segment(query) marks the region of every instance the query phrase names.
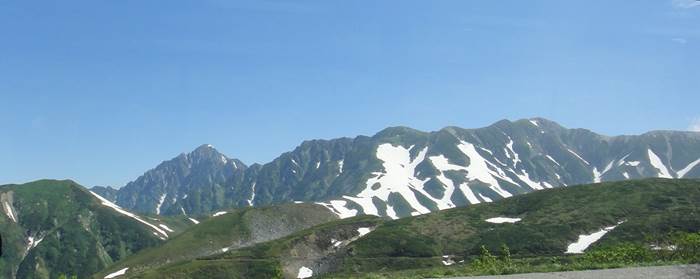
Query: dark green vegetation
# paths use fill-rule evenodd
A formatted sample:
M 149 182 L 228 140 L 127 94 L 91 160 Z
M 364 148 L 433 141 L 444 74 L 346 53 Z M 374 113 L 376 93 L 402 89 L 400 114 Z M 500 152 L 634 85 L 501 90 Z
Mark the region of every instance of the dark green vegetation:
M 279 277 L 294 278 L 301 266 L 312 268 L 314 275 L 322 274 L 326 277 L 361 277 L 366 276 L 411 277 L 422 274 L 426 276 L 525 272 L 607 267 L 660 262 L 698 262 L 700 223 L 700 180 L 687 180 L 648 179 L 637 181 L 612 182 L 546 190 L 486 204 L 481 204 L 392 221 L 387 221 L 371 217 L 359 217 L 333 222 L 308 229 L 284 238 L 221 254 L 168 265 L 141 275 L 136 278 L 270 278 Z M 568 256 L 564 254 L 569 244 L 575 242 L 580 234 L 589 234 L 622 221 L 623 222 L 590 247 L 584 255 Z M 521 222 L 498 224 L 489 223 L 484 220 L 494 217 L 522 218 Z M 358 239 L 357 228 L 374 228 L 371 233 Z M 454 266 L 444 267 L 442 260 L 458 262 Z M 665 251 L 671 245 L 677 245 L 676 251 Z M 659 246 L 662 250 L 652 250 L 651 245 Z M 336 247 L 334 240 L 345 241 Z
M 104 206 L 91 194 L 81 186 L 71 181 L 43 180 L 20 185 L 0 185 L 0 232 L 2 239 L 3 256 L 0 260 L 0 278 L 58 278 L 62 275 L 84 278 L 142 249 L 155 246 L 162 242 L 148 227 L 131 218 L 118 213 L 112 209 Z
M 451 207 L 499 199 L 504 197 L 484 182 L 494 180 L 490 177 L 481 177 L 478 181 L 472 177 L 483 171 L 443 167 L 432 160 L 441 157 L 454 166 L 477 168 L 482 158 L 493 173 L 497 184 L 509 194 L 518 195 L 542 188 L 651 177 L 684 178 L 700 178 L 700 164 L 693 165 L 700 157 L 700 133 L 675 131 L 652 132 L 637 136 L 606 137 L 583 129 L 568 129 L 548 120 L 539 118 L 513 121 L 502 120 L 487 127 L 476 129 L 449 127 L 433 132 L 425 132 L 403 127 L 387 128 L 373 136 L 305 141 L 296 148 L 263 165 L 246 166 L 241 162 L 227 157 L 206 145 L 161 164 L 119 190 L 117 194 L 117 203 L 126 208 L 145 213 L 156 214 L 160 205 L 160 215 L 195 214 L 209 214 L 223 208 L 272 205 L 295 201 L 324 202 L 331 200 L 343 200 L 348 208 L 366 213 L 371 212 L 345 196 L 354 196 L 367 188 L 368 179 L 386 171 L 385 162 L 377 157 L 378 147 L 387 144 L 410 150 L 410 161 L 415 163 L 415 169 L 405 169 L 408 163 L 394 153 L 385 157 L 400 175 L 413 177 L 426 183 L 415 187 L 426 192 L 414 192 L 420 206 L 406 202 L 411 199 L 395 192 L 386 200 L 375 198 L 373 202 L 379 215 L 385 216 L 390 205 L 401 218 L 423 208 L 437 212 L 438 203 L 449 190 L 465 184 L 475 196 L 467 200 L 468 194 L 457 188 L 448 199 Z M 458 147 L 463 142 L 472 144 L 475 152 L 468 155 Z M 409 185 L 385 185 L 374 182 L 372 189 L 406 187 Z M 418 156 L 425 149 L 425 158 Z
M 142 251 L 131 257 L 112 266 L 107 270 L 98 274 L 95 278 L 101 278 L 110 273 L 126 267 L 129 267 L 129 276 L 135 276 L 141 272 L 153 269 L 168 263 L 192 259 L 222 253 L 224 248 L 229 249 L 236 249 L 262 242 L 280 238 L 310 227 L 337 219 L 337 216 L 322 206 L 311 204 L 286 204 L 272 207 L 238 209 L 217 217 L 212 217 L 189 229 L 160 246 Z M 225 271 L 218 270 L 213 272 L 226 279 Z

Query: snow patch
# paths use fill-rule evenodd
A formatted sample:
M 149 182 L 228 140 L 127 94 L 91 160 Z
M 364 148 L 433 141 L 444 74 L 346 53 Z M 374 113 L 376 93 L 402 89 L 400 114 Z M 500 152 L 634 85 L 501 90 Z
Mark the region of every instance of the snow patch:
M 188 218 L 191 222 L 195 224 L 199 224 L 200 222 L 197 220 L 192 218 Z
M 427 147 L 421 150 L 415 159 L 411 160 L 410 152 L 414 147 L 407 148 L 386 143 L 382 144 L 377 147 L 376 156 L 383 164 L 384 172 L 373 172 L 374 177 L 369 178 L 366 183 L 366 188 L 354 197 L 344 196 L 344 198 L 348 199 L 360 205 L 365 214 L 378 215 L 378 211 L 372 200 L 375 197 L 387 203 L 390 193 L 398 193 L 413 209 L 422 214 L 431 212 L 430 210 L 421 204 L 415 195 L 414 190 L 422 192 L 424 183 L 428 181 L 415 177 L 415 169 L 417 165 L 424 161 L 427 151 Z
M 116 277 L 124 275 L 129 268 L 127 267 L 115 272 L 108 275 L 103 278 L 105 279 L 109 279 L 116 278 Z
M 679 178 L 684 178 L 687 173 L 689 172 L 700 163 L 700 159 L 695 160 L 697 161 L 692 162 L 684 168 L 683 169 L 678 171 L 677 173 Z
M 338 160 L 339 172 L 339 173 L 343 173 L 344 169 L 344 160 L 340 160 L 339 162 Z
M 479 197 L 486 202 L 492 202 L 492 199 L 489 198 L 485 196 L 480 193 L 479 192 Z
M 221 212 L 217 212 L 212 215 L 214 217 L 215 217 L 227 214 L 229 212 L 223 211 L 219 211 Z
M 339 218 L 343 219 L 352 217 L 357 216 L 358 212 L 358 211 L 354 209 L 350 209 L 346 207 L 347 203 L 347 201 L 343 200 L 333 200 L 328 203 L 317 202 L 316 204 L 322 205 L 329 209 L 330 211 L 339 216 Z
M 590 165 L 590 163 L 584 159 L 578 154 L 574 151 L 568 148 L 567 149 L 568 153 L 569 152 L 576 157 L 582 161 L 587 165 Z
M 146 221 L 145 221 L 136 215 L 132 213 L 125 210 L 99 195 L 91 191 L 89 191 L 90 193 L 96 197 L 101 201 L 102 205 L 109 207 L 121 214 L 125 215 L 134 219 L 150 227 L 160 234 L 161 235 L 166 238 L 168 237 L 168 234 L 164 231 L 156 226 Z
M 487 222 L 496 224 L 509 223 L 516 223 L 522 220 L 521 218 L 517 218 L 501 217 L 493 217 L 495 218 L 491 218 L 484 220 Z
M 3 206 L 7 216 L 13 221 L 17 224 L 17 220 L 13 211 L 13 207 L 6 201 L 4 201 L 3 204 Z
M 160 227 L 169 232 L 174 232 L 174 230 L 173 230 L 166 225 L 164 224 L 159 224 L 159 228 Z
M 442 258 L 442 264 L 445 266 L 449 266 L 455 264 L 454 259 L 453 261 L 449 255 L 443 255 Z
M 546 159 L 547 158 L 551 161 L 555 163 L 556 165 L 561 166 L 554 158 L 549 155 L 546 155 Z
M 371 228 L 367 227 L 360 227 L 362 228 L 358 228 L 357 230 L 359 234 L 358 238 L 363 236 L 371 232 Z
M 252 183 L 251 196 L 249 200 L 247 200 L 247 202 L 249 206 L 253 206 L 253 204 L 255 196 L 255 192 L 256 182 L 254 182 Z
M 319 169 L 319 168 L 321 164 L 320 160 L 318 163 L 317 161 L 315 168 L 318 169 Z
M 533 120 L 529 120 L 529 122 L 533 124 L 534 126 L 539 127 L 539 125 L 537 121 Z
M 299 268 L 298 274 L 296 278 L 300 279 L 309 278 L 313 276 L 313 270 L 304 266 L 303 266 Z
M 167 195 L 168 194 L 163 194 L 159 199 L 159 201 L 156 208 L 156 215 L 160 215 L 161 208 L 164 202 Z
M 229 251 L 230 248 L 226 247 L 219 250 L 223 253 L 224 253 L 228 251 Z
M 465 141 L 461 141 L 459 145 L 457 146 L 460 151 L 469 157 L 470 163 L 467 169 L 468 173 L 467 178 L 469 181 L 476 180 L 490 185 L 489 188 L 498 194 L 505 198 L 513 196 L 512 194 L 501 188 L 498 182 L 493 176 L 501 176 L 489 169 L 486 162 L 487 162 L 476 150 L 474 145 Z M 516 158 L 518 158 L 518 154 L 512 151 Z M 459 187 L 463 189 L 467 187 Z
M 673 177 L 670 173 L 667 168 L 662 162 L 660 158 L 650 149 L 648 149 L 648 155 L 651 165 L 659 171 L 658 177 L 663 178 L 673 178 Z
M 606 227 L 598 231 L 591 234 L 585 235 L 580 235 L 577 241 L 567 246 L 567 251 L 564 253 L 571 254 L 579 254 L 584 252 L 590 245 L 594 243 L 600 239 L 606 234 L 614 229 L 625 221 L 622 221 L 617 224 L 618 225 Z

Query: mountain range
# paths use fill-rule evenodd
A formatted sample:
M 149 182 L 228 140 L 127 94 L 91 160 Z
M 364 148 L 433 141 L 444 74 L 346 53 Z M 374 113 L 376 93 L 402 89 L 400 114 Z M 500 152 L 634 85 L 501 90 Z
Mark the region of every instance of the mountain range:
M 568 129 L 554 122 L 541 118 L 514 121 L 502 120 L 484 128 L 472 129 L 449 127 L 433 132 L 424 132 L 404 127 L 388 128 L 372 136 L 305 141 L 293 150 L 282 154 L 269 163 L 248 166 L 239 160 L 227 157 L 210 145 L 202 145 L 193 151 L 164 162 L 118 190 L 100 187 L 95 190 L 125 208 L 139 213 L 159 215 L 207 215 L 222 208 L 270 205 L 293 202 L 314 202 L 325 206 L 342 218 L 365 214 L 397 218 L 496 200 L 543 189 L 590 183 L 654 177 L 667 178 L 700 178 L 700 132 L 655 131 L 633 136 L 605 136 L 583 129 Z

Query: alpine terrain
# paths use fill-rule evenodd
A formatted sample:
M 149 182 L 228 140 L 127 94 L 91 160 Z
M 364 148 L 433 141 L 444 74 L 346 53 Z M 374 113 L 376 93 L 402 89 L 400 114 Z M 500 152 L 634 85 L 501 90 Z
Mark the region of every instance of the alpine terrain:
M 700 132 L 656 131 L 634 136 L 605 136 L 583 129 L 568 129 L 546 119 L 534 118 L 515 121 L 503 120 L 484 128 L 474 129 L 448 127 L 435 132 L 425 132 L 403 127 L 388 128 L 373 136 L 306 141 L 292 151 L 283 154 L 267 164 L 247 166 L 238 160 L 229 158 L 207 145 L 163 163 L 116 192 L 116 204 L 137 212 L 160 215 L 193 214 L 209 214 L 221 208 L 270 205 L 298 201 L 319 203 L 343 218 L 364 214 L 396 218 L 422 214 L 472 204 L 484 203 L 538 190 L 581 184 L 652 177 L 667 178 L 700 178 Z
M 0 235 L 2 235 L 2 256 L 0 260 L 0 278 L 57 278 L 62 275 L 84 278 L 126 257 L 143 249 L 156 246 L 190 225 L 177 225 L 182 222 L 161 220 L 139 216 L 124 210 L 98 195 L 71 181 L 41 180 L 25 184 L 0 186 Z

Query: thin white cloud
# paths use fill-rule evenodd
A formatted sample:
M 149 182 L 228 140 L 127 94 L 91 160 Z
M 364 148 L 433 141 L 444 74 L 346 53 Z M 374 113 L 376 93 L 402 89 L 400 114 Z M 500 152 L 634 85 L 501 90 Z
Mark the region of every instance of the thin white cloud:
M 677 8 L 681 8 L 685 9 L 692 8 L 700 6 L 700 1 L 696 0 L 673 0 L 672 2 L 673 6 Z
M 671 39 L 673 42 L 681 44 L 685 44 L 687 43 L 687 39 L 683 38 L 675 38 Z
M 700 117 L 693 119 L 688 129 L 690 131 L 700 132 Z

